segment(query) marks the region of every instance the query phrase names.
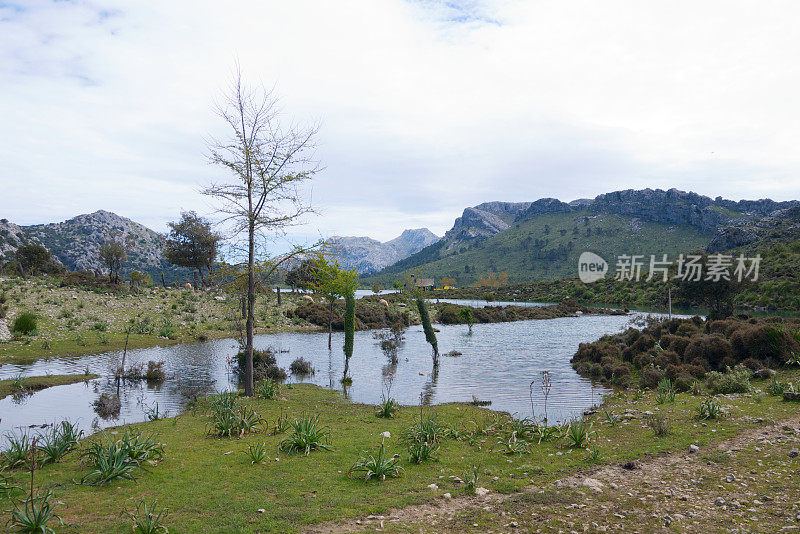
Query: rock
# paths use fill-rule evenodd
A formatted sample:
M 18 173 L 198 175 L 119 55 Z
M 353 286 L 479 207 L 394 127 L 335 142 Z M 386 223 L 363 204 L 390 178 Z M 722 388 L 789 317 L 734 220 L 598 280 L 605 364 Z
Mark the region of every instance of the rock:
M 722 497 L 718 497 L 714 502 L 715 505 L 718 506 L 722 506 L 726 505 L 726 501 Z
M 736 482 L 735 481 L 736 479 L 734 475 L 733 474 L 729 474 L 729 475 L 725 477 L 725 482 L 730 483 Z
M 487 489 L 482 487 L 479 487 L 475 489 L 476 496 L 483 497 L 490 493 L 490 490 Z
M 800 392 L 787 391 L 783 391 L 783 399 L 786 401 L 800 401 Z
M 434 490 L 438 490 L 439 488 L 437 484 L 433 483 L 427 486 L 428 489 Z
M 582 485 L 594 491 L 598 492 L 602 492 L 604 488 L 604 484 L 598 480 L 593 478 L 586 478 L 582 481 Z
M 793 448 L 789 453 L 789 457 L 792 458 L 798 457 L 799 454 L 800 456 L 800 450 L 797 449 L 799 448 Z
M 693 444 L 689 446 L 689 453 L 695 453 L 699 451 L 700 450 L 699 446 Z
M 666 527 L 670 526 L 670 524 L 675 520 L 668 514 L 664 516 L 664 523 Z
M 257 510 L 258 513 L 261 514 L 265 513 L 266 511 L 266 510 L 262 508 Z
M 443 498 L 447 499 L 451 499 L 452 497 L 452 495 L 448 492 L 443 494 Z
M 753 373 L 754 378 L 763 379 L 769 379 L 777 374 L 775 370 L 770 369 L 766 368 L 761 368 Z
M 0 342 L 8 341 L 12 339 L 12 335 L 6 323 L 6 319 L 0 319 Z

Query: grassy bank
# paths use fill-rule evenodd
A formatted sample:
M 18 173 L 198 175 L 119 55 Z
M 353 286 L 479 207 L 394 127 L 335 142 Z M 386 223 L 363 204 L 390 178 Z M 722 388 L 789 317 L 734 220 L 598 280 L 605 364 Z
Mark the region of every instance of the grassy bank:
M 57 279 L 41 277 L 26 279 L 7 279 L 0 282 L 0 290 L 5 294 L 8 326 L 12 326 L 15 317 L 27 311 L 36 315 L 36 331 L 29 335 L 16 334 L 12 339 L 0 344 L 0 362 L 24 363 L 43 358 L 88 354 L 123 349 L 127 330 L 131 331 L 128 341 L 128 348 L 138 348 L 237 336 L 241 305 L 235 297 L 222 292 L 189 290 L 174 288 L 144 288 L 136 292 L 122 291 L 108 292 L 72 287 L 61 287 Z M 257 303 L 257 333 L 317 330 L 316 326 L 298 319 L 287 317 L 287 311 L 292 310 L 302 301 L 300 295 L 283 294 L 282 303 L 278 307 L 276 294 L 266 293 L 259 295 Z
M 173 288 L 143 288 L 135 292 L 107 292 L 75 287 L 62 287 L 57 279 L 43 278 L 0 280 L 0 291 L 6 296 L 7 324 L 12 327 L 15 317 L 27 312 L 36 315 L 36 330 L 29 334 L 15 334 L 12 339 L 0 343 L 0 362 L 24 364 L 38 359 L 99 353 L 123 349 L 127 340 L 130 349 L 237 337 L 241 326 L 241 303 L 235 295 L 217 291 L 202 291 Z M 279 306 L 276 294 L 267 292 L 257 295 L 255 325 L 256 334 L 284 332 L 311 332 L 327 330 L 329 309 L 325 301 L 316 295 L 312 303 L 301 295 L 284 292 Z M 383 328 L 398 322 L 408 325 L 420 323 L 413 299 L 407 294 L 390 294 L 360 298 L 356 305 L 356 329 Z M 583 307 L 558 305 L 550 308 L 513 310 L 496 310 L 492 313 L 475 310 L 475 322 L 491 322 L 527 319 L 542 319 L 573 315 L 578 311 L 585 313 L 599 313 L 603 310 L 589 310 Z M 333 328 L 340 331 L 343 327 L 343 301 L 334 305 Z M 440 305 L 431 306 L 433 321 L 439 320 Z M 454 322 L 451 316 L 439 322 Z
M 51 387 L 71 384 L 91 380 L 98 377 L 96 374 L 83 374 L 68 375 L 29 376 L 6 380 L 0 380 L 0 400 L 10 395 L 30 393 Z
M 58 532 L 130 532 L 130 521 L 122 514 L 144 498 L 170 510 L 166 520 L 171 532 L 295 532 L 315 524 L 386 513 L 393 508 L 448 501 L 445 492 L 455 499 L 467 498 L 468 489 L 459 481 L 477 469 L 477 486 L 488 489 L 491 495 L 527 494 L 558 479 L 633 460 L 643 462 L 663 454 L 688 450 L 690 445 L 698 445 L 701 454 L 713 455 L 712 446 L 746 431 L 760 428 L 770 420 L 779 421 L 797 416 L 797 405 L 763 393 L 767 382 L 759 381 L 753 394 L 714 397 L 725 415 L 714 420 L 698 420 L 697 408 L 706 398 L 679 392 L 673 402 L 659 404 L 653 393 L 618 393 L 606 399 L 603 410 L 587 419 L 591 426 L 588 446 L 571 448 L 568 439 L 539 440 L 514 433 L 513 420 L 467 404 L 450 404 L 424 409 L 423 418 L 434 417 L 456 433 L 443 436 L 436 459 L 414 465 L 399 438 L 420 416 L 420 407 L 403 407 L 389 420 L 376 417 L 376 407 L 349 403 L 335 392 L 306 384 L 283 389 L 276 399 L 239 399 L 241 404 L 256 411 L 270 430 L 281 416 L 319 415 L 320 425 L 330 428 L 329 451 L 312 451 L 308 456 L 279 452 L 279 442 L 287 436 L 267 431 L 238 438 L 214 438 L 206 435 L 211 421 L 205 400 L 189 412 L 172 419 L 129 426 L 131 430 L 142 429 L 164 444 L 164 460 L 137 473 L 138 481 L 115 480 L 102 488 L 73 484 L 90 470 L 80 460 L 80 451 L 72 453 L 65 461 L 46 466 L 36 473 L 36 484 L 43 488 L 53 487 L 59 504 L 57 510 L 66 524 Z M 385 431 L 392 436 L 385 439 L 388 455 L 400 454 L 403 473 L 399 478 L 366 482 L 348 477 L 347 471 L 365 451 L 376 455 Z M 668 422 L 671 432 L 658 438 L 648 424 L 648 413 L 661 414 Z M 497 518 L 475 507 L 474 531 L 492 529 Z M 263 463 L 252 464 L 245 453 L 249 446 L 263 443 L 267 451 Z M 122 431 L 109 430 L 81 442 L 81 451 L 104 439 L 118 439 Z M 792 493 L 800 489 L 796 476 L 771 491 Z M 782 380 L 799 380 L 800 372 L 782 372 Z M 28 475 L 18 469 L 15 478 L 21 483 Z M 779 519 L 764 516 L 765 528 Z M 461 530 L 471 530 L 473 523 L 461 523 Z

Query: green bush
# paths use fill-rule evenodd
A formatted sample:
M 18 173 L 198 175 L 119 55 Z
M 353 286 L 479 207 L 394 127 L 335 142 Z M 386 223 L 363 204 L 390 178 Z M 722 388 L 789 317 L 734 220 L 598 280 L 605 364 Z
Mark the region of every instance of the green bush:
M 36 314 L 29 312 L 23 312 L 15 318 L 12 324 L 11 331 L 17 333 L 28 335 L 34 334 L 37 330 L 37 326 L 38 320 Z
M 750 391 L 751 387 L 749 380 L 752 374 L 750 370 L 743 366 L 739 365 L 732 369 L 728 367 L 724 373 L 713 371 L 708 373 L 706 379 L 706 385 L 710 392 L 717 394 L 745 393 Z

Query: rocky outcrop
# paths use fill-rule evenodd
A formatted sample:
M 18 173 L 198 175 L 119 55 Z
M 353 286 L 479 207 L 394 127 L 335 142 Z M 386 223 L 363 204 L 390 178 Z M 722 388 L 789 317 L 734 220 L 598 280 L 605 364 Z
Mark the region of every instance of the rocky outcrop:
M 4 261 L 8 261 L 12 259 L 14 254 L 18 247 L 29 244 L 40 244 L 36 238 L 28 235 L 22 227 L 10 222 L 5 218 L 0 221 L 0 260 Z
M 532 203 L 528 202 L 517 203 L 501 202 L 487 202 L 474 207 L 466 208 L 460 217 L 455 220 L 454 225 L 445 235 L 448 250 L 466 243 L 491 237 L 509 228 L 518 215 L 528 209 Z
M 104 271 L 105 267 L 99 259 L 99 249 L 107 241 L 113 239 L 123 244 L 126 248 L 128 259 L 123 265 L 123 273 L 131 270 L 148 271 L 157 271 L 171 268 L 162 255 L 163 237 L 141 224 L 107 211 L 101 210 L 90 214 L 80 215 L 63 222 L 23 227 L 27 234 L 37 239 L 49 249 L 55 257 L 71 270 L 81 270 Z
M 516 216 L 515 220 L 520 221 L 532 217 L 548 213 L 568 213 L 576 210 L 571 203 L 566 203 L 554 198 L 542 198 L 530 204 L 528 208 L 522 211 Z
M 800 206 L 777 210 L 764 217 L 755 219 L 747 218 L 741 219 L 728 226 L 720 228 L 707 247 L 709 253 L 724 251 L 767 239 L 782 240 L 800 240 Z
M 384 243 L 367 237 L 350 237 L 334 236 L 330 240 L 335 248 L 340 264 L 346 268 L 351 269 L 355 268 L 361 274 L 375 272 L 408 257 L 441 239 L 426 228 L 404 230 L 400 236 Z
M 192 274 L 190 270 L 172 265 L 162 257 L 163 236 L 136 222 L 107 211 L 101 210 L 90 214 L 80 215 L 64 222 L 26 226 L 19 226 L 4 220 L 0 221 L 0 260 L 8 261 L 18 246 L 28 243 L 36 243 L 45 246 L 52 254 L 55 260 L 71 270 L 107 271 L 99 258 L 99 248 L 107 241 L 112 239 L 122 243 L 128 256 L 121 269 L 123 275 L 133 270 L 150 273 L 155 281 L 163 271 L 167 281 L 191 279 Z
M 667 191 L 656 189 L 633 190 L 629 189 L 600 195 L 587 206 L 590 211 L 598 213 L 611 213 L 639 218 L 645 221 L 679 225 L 690 225 L 706 231 L 713 231 L 736 222 L 746 225 L 748 221 L 756 220 L 772 212 L 800 205 L 797 201 L 777 202 L 769 199 L 732 201 L 719 197 L 715 199 L 694 193 L 671 189 Z

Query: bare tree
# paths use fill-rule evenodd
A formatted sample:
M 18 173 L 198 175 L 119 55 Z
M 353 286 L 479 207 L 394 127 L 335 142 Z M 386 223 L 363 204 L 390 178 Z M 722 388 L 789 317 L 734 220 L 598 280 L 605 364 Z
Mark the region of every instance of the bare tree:
M 223 220 L 231 223 L 233 236 L 247 233 L 247 299 L 245 395 L 253 396 L 253 342 L 256 262 L 256 238 L 261 233 L 276 235 L 284 234 L 288 227 L 299 224 L 303 215 L 313 212 L 310 204 L 303 200 L 299 187 L 319 170 L 318 163 L 313 159 L 314 139 L 319 127 L 304 128 L 282 124 L 275 96 L 261 87 L 250 87 L 243 82 L 241 71 L 237 68 L 233 82 L 224 99 L 215 110 L 231 130 L 229 138 L 209 140 L 210 162 L 228 168 L 234 179 L 228 182 L 213 183 L 202 192 L 221 201 L 220 212 L 225 216 Z

